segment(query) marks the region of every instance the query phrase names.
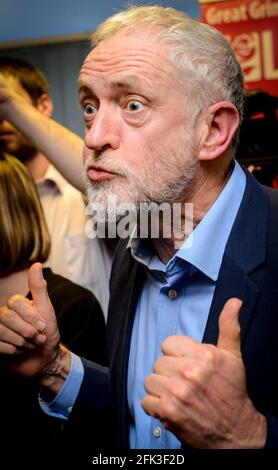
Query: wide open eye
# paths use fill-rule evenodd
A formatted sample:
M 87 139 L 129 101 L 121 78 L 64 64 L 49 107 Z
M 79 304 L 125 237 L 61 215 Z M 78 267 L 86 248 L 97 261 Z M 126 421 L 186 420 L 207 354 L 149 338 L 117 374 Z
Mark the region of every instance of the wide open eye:
M 144 105 L 143 103 L 137 100 L 130 100 L 127 105 L 127 109 L 132 112 L 141 111 L 139 110 L 143 109 Z
M 86 116 L 90 116 L 94 115 L 97 111 L 97 108 L 93 105 L 89 103 L 87 103 L 86 105 L 85 103 L 83 110 L 84 108 L 84 113 Z

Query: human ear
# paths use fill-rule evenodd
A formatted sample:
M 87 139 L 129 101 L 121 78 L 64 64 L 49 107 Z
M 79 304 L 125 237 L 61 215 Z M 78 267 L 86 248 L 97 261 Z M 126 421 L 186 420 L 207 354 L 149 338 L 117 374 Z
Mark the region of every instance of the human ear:
M 53 109 L 53 104 L 52 100 L 48 94 L 44 93 L 39 97 L 37 101 L 36 108 L 43 114 L 49 117 L 51 117 Z
M 201 125 L 202 129 L 201 140 L 200 144 L 201 144 L 199 155 L 199 160 L 212 160 L 217 158 L 225 152 L 229 146 L 234 136 L 239 125 L 239 115 L 235 106 L 231 103 L 227 101 L 222 101 L 210 106 L 206 115 Z

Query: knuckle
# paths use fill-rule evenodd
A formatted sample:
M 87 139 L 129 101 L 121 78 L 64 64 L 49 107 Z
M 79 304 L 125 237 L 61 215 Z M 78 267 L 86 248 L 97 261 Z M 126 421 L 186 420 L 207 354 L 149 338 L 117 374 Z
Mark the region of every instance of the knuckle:
M 202 381 L 203 374 L 202 371 L 202 367 L 199 365 L 195 364 L 193 365 L 187 366 L 183 368 L 183 376 L 189 381 L 191 385 L 195 386 L 199 385 Z
M 171 420 L 173 422 L 175 422 L 175 419 L 178 413 L 177 405 L 171 400 L 166 400 L 161 403 L 161 409 L 160 414 L 163 418 L 167 418 Z
M 25 339 L 22 337 L 18 337 L 15 341 L 15 346 L 21 348 L 25 346 Z
M 168 336 L 166 339 L 165 338 L 161 344 L 161 349 L 163 353 L 167 353 L 167 352 L 172 345 L 175 340 L 176 342 L 176 337 L 172 336 Z
M 153 371 L 154 373 L 158 373 L 161 367 L 161 363 L 163 362 L 163 356 L 159 358 L 158 358 L 155 362 L 153 366 Z
M 15 294 L 8 299 L 7 304 L 8 307 L 13 310 L 17 309 L 20 303 L 21 305 L 22 301 L 25 301 L 25 297 L 24 297 L 21 295 Z
M 23 335 L 25 339 L 32 339 L 36 336 L 37 332 L 36 331 L 33 327 L 29 326 L 26 325 L 25 332 L 24 330 L 24 335 Z
M 215 365 L 216 359 L 216 347 L 212 345 L 208 344 L 202 344 L 199 350 L 199 358 L 201 362 L 205 364 L 207 368 L 211 368 Z
M 154 374 L 149 375 L 147 378 L 146 378 L 144 382 L 144 386 L 147 392 L 149 390 L 151 383 L 152 379 L 152 375 Z
M 7 308 L 4 308 L 1 313 L 0 317 L 0 321 L 3 327 L 9 327 L 13 321 L 16 315 L 14 311 Z
M 187 403 L 191 401 L 191 391 L 188 385 L 184 380 L 180 380 L 180 381 L 172 383 L 170 387 L 170 391 L 174 397 L 180 401 Z

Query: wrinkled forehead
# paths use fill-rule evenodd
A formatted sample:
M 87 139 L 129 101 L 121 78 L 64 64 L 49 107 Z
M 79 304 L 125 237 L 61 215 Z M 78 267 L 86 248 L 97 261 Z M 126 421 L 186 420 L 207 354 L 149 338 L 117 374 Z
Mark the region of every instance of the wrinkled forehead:
M 166 42 L 160 38 L 161 28 L 148 26 L 144 30 L 141 25 L 138 29 L 134 30 L 127 28 L 114 34 L 110 37 L 106 39 L 92 50 L 85 59 L 80 70 L 81 75 L 91 69 L 98 70 L 106 67 L 117 67 L 117 64 L 127 65 L 130 61 L 131 65 L 136 62 L 142 66 L 146 63 L 160 64 L 164 61 L 164 66 L 169 63 L 169 46 Z

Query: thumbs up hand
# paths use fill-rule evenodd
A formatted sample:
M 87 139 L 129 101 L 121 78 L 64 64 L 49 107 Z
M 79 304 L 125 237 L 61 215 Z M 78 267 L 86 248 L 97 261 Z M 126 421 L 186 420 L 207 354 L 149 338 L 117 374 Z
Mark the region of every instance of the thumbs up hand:
M 238 319 L 241 303 L 240 299 L 231 299 L 226 302 L 219 319 L 219 334 L 217 346 L 206 344 L 201 344 L 189 337 L 183 336 L 175 336 L 169 337 L 163 342 L 162 347 L 163 356 L 155 362 L 153 372 L 145 381 L 145 387 L 147 394 L 142 401 L 142 405 L 145 412 L 160 420 L 165 428 L 172 432 L 182 442 L 196 448 L 260 448 L 264 446 L 266 438 L 266 420 L 255 408 L 248 396 L 246 386 L 245 370 L 241 355 L 240 344 L 240 328 Z
M 23 296 L 19 295 L 12 296 L 8 301 L 6 306 L 0 308 L 0 353 L 1 363 L 10 369 L 25 376 L 31 376 L 39 375 L 43 378 L 45 374 L 49 377 L 50 371 L 58 357 L 61 350 L 59 343 L 60 337 L 58 329 L 54 310 L 48 295 L 46 283 L 43 276 L 41 263 L 36 263 L 30 268 L 28 280 L 29 288 L 32 295 L 33 301 L 29 300 Z M 9 360 L 9 356 L 13 356 L 13 360 Z

